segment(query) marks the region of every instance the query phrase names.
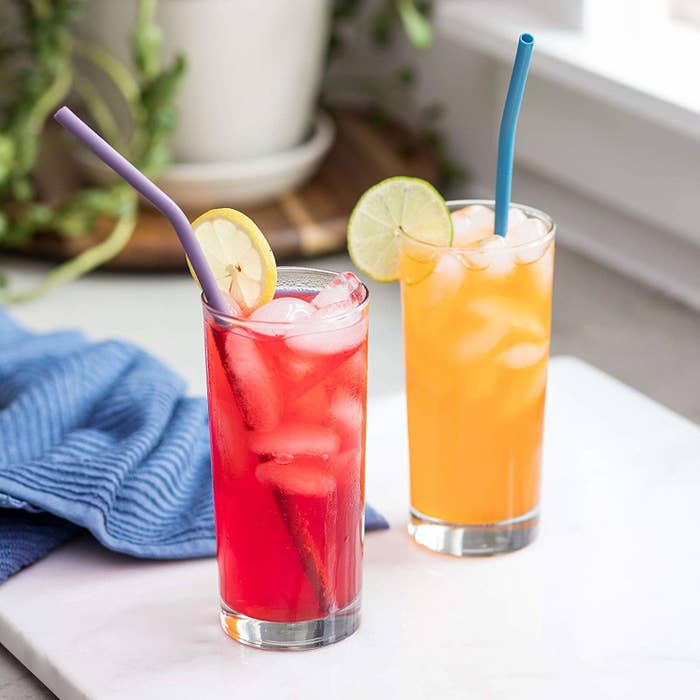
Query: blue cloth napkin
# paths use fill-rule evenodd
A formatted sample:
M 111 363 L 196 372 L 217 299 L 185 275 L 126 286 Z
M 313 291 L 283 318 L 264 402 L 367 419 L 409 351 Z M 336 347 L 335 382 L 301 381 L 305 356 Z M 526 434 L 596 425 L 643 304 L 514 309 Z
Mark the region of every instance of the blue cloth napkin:
M 206 400 L 185 396 L 184 381 L 157 359 L 129 343 L 118 341 L 89 342 L 78 332 L 30 333 L 17 324 L 0 308 L 0 582 L 85 529 L 108 549 L 142 558 L 175 559 L 215 555 L 215 543 Z M 388 528 L 386 520 L 367 505 L 366 530 Z

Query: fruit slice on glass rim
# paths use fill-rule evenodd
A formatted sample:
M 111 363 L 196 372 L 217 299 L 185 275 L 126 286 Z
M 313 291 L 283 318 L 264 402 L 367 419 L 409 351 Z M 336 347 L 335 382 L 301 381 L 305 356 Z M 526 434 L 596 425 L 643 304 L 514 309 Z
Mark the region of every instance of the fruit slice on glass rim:
M 392 177 L 375 185 L 362 195 L 351 214 L 348 226 L 348 251 L 355 265 L 375 280 L 385 282 L 393 281 L 399 278 L 399 237 L 402 232 L 415 239 L 431 245 L 451 245 L 453 233 L 451 216 L 445 201 L 433 186 L 421 179 L 408 177 Z
M 273 299 L 277 280 L 276 262 L 269 244 L 256 224 L 243 213 L 228 207 L 207 211 L 195 220 L 192 225 L 195 234 L 220 289 L 231 297 L 245 315 Z M 191 273 L 196 278 L 194 271 L 188 261 Z

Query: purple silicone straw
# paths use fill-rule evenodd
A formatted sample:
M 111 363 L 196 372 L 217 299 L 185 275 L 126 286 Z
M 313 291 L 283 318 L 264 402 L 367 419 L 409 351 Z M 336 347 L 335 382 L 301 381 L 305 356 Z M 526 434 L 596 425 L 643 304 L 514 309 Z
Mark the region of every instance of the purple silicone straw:
M 101 160 L 125 180 L 168 218 L 176 232 L 193 268 L 209 304 L 219 312 L 228 313 L 228 305 L 223 294 L 217 285 L 211 270 L 204 256 L 187 217 L 174 201 L 71 111 L 68 107 L 63 106 L 54 115 L 55 120 L 71 133 L 86 146 Z

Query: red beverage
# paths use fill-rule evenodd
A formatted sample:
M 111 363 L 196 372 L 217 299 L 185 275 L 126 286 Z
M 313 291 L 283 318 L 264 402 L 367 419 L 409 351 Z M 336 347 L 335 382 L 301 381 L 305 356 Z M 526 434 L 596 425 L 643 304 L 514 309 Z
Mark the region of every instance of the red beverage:
M 319 311 L 308 304 L 333 275 L 323 272 L 317 288 L 304 289 L 291 282 L 292 269 L 279 268 L 279 285 L 286 281 L 292 289 L 278 289 L 277 298 L 296 297 L 301 309 L 313 308 L 314 316 L 277 323 L 222 318 L 205 307 L 205 331 L 217 548 L 224 627 L 229 635 L 252 644 L 251 635 L 260 641 L 260 624 L 326 622 L 325 628 L 313 627 L 313 640 L 306 639 L 308 625 L 301 624 L 293 636 L 297 646 L 313 646 L 342 638 L 356 629 L 359 616 L 363 530 L 367 349 L 367 314 L 366 289 L 362 287 L 362 303 L 330 304 Z M 290 646 L 289 641 L 274 625 L 266 625 L 269 641 L 259 646 Z M 296 309 L 294 301 L 285 302 L 282 306 Z M 347 625 L 338 618 L 353 618 Z M 250 627 L 257 624 L 255 636 Z

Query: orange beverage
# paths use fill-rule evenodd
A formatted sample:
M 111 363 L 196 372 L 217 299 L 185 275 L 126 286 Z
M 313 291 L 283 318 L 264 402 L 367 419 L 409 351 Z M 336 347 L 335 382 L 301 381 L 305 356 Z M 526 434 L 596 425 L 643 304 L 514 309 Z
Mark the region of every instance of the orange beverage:
M 508 235 L 504 238 L 493 236 L 492 202 L 450 202 L 456 237 L 451 247 L 432 246 L 402 234 L 400 260 L 405 352 L 412 511 L 410 530 L 417 542 L 435 550 L 453 554 L 488 554 L 516 549 L 529 543 L 536 533 L 547 365 L 549 348 L 554 242 L 554 225 L 548 216 L 530 208 L 513 205 Z M 468 222 L 459 220 L 466 210 Z

